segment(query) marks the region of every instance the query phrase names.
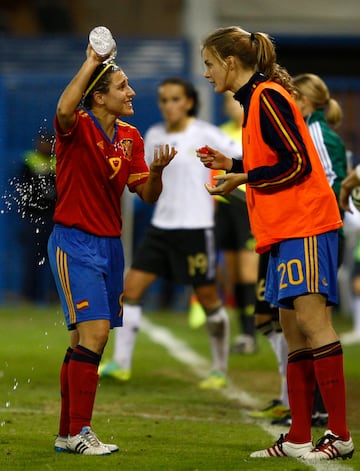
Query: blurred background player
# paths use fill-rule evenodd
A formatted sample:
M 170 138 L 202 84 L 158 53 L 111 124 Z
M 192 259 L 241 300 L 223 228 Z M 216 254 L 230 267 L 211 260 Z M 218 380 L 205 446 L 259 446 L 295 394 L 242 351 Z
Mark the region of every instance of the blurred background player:
M 258 277 L 256 288 L 255 318 L 256 330 L 267 338 L 274 352 L 277 361 L 280 378 L 280 393 L 279 397 L 272 400 L 263 409 L 251 411 L 247 414 L 252 418 L 269 419 L 275 423 L 289 420 L 290 414 L 286 374 L 288 350 L 287 343 L 282 331 L 279 320 L 279 311 L 278 307 L 270 305 L 265 299 L 265 292 L 266 276 L 270 252 L 266 252 L 259 255 Z
M 24 155 L 20 176 L 20 180 L 18 188 L 24 220 L 20 235 L 24 252 L 24 273 L 22 294 L 25 301 L 39 303 L 49 303 L 57 300 L 56 286 L 51 275 L 47 252 L 47 242 L 53 226 L 52 218 L 56 201 L 55 172 L 54 135 L 46 130 L 40 130 L 33 150 L 27 151 Z
M 255 287 L 257 279 L 258 263 L 258 254 L 254 251 L 255 241 L 250 229 L 249 219 L 245 202 L 233 203 L 220 198 L 216 202 L 215 225 L 217 247 L 223 255 L 223 261 L 221 273 L 222 277 L 221 283 L 225 301 L 234 307 L 241 334 L 236 337 L 231 348 L 232 352 L 248 354 L 254 353 L 256 349 L 255 324 L 254 318 L 255 296 Z M 242 130 L 243 110 L 239 103 L 234 99 L 232 92 L 226 92 L 224 96 L 224 110 L 230 119 L 219 127 L 241 146 L 242 140 Z
M 176 282 L 192 286 L 197 299 L 206 313 L 206 323 L 209 335 L 212 359 L 212 369 L 208 378 L 200 383 L 201 388 L 214 389 L 225 387 L 227 380 L 228 355 L 229 345 L 229 322 L 226 310 L 219 295 L 216 279 L 216 252 L 214 232 L 214 200 L 207 192 L 204 185 L 209 180 L 211 171 L 203 166 L 196 157 L 196 150 L 206 144 L 215 145 L 237 158 L 241 153 L 241 147 L 215 126 L 196 118 L 198 110 L 198 93 L 192 84 L 183 78 L 167 78 L 158 86 L 158 103 L 164 122 L 152 126 L 145 135 L 145 155 L 149 157 L 160 143 L 167 143 L 177 148 L 178 154 L 172 165 L 163 172 L 163 191 L 155 207 L 150 226 L 147 231 L 145 238 L 136 251 L 132 265 L 125 278 L 124 301 L 124 324 L 122 328 L 115 331 L 115 345 L 112 361 L 101 365 L 100 374 L 123 380 L 130 379 L 133 351 L 143 312 L 142 301 L 144 294 L 153 282 L 160 277 Z
M 341 340 L 344 345 L 351 345 L 360 343 L 360 234 L 358 233 L 356 240 L 355 246 L 353 252 L 353 263 L 351 273 L 351 290 L 352 294 L 351 305 L 351 310 L 353 325 L 352 330 L 341 335 Z M 354 211 L 358 211 L 355 208 Z

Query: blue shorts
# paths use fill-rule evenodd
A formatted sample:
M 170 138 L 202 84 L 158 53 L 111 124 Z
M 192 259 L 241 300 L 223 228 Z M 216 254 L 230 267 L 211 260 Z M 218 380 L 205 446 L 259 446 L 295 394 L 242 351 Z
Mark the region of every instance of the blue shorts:
M 55 280 L 61 303 L 65 316 L 68 329 L 74 331 L 77 323 L 94 320 L 110 320 L 110 328 L 122 326 L 122 306 L 124 259 L 123 248 L 120 238 L 104 237 L 95 236 L 74 228 L 68 228 L 61 225 L 55 225 L 48 242 L 48 251 L 50 264 Z
M 336 305 L 338 301 L 337 284 L 338 233 L 338 231 L 331 231 L 320 235 L 303 238 L 286 240 L 272 246 L 266 278 L 265 299 L 272 304 L 282 308 L 293 309 L 293 299 L 301 295 L 321 293 L 327 298 L 327 305 Z

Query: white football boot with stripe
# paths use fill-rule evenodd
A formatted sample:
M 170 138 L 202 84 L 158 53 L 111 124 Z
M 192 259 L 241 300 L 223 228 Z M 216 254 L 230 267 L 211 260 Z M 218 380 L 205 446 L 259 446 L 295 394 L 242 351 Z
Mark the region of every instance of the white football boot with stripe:
M 70 452 L 79 454 L 90 455 L 110 455 L 112 451 L 110 450 L 110 446 L 114 447 L 113 451 L 118 451 L 118 447 L 115 445 L 107 445 L 101 442 L 97 437 L 95 433 L 89 426 L 84 426 L 78 435 L 73 436 L 69 436 L 67 440 L 66 449 Z
M 321 438 L 317 441 L 315 448 L 304 456 L 304 460 L 305 459 L 309 461 L 314 461 L 331 460 L 340 458 L 344 460 L 348 458 L 351 458 L 354 452 L 354 445 L 351 437 L 347 440 L 343 440 L 338 436 L 334 434 L 331 430 L 327 430 Z
M 277 441 L 273 446 L 266 449 L 256 451 L 250 454 L 251 458 L 291 457 L 298 458 L 302 458 L 306 455 L 310 453 L 314 448 L 312 442 L 309 442 L 301 444 L 297 444 L 290 442 L 286 440 L 286 435 L 281 434 L 280 438 Z

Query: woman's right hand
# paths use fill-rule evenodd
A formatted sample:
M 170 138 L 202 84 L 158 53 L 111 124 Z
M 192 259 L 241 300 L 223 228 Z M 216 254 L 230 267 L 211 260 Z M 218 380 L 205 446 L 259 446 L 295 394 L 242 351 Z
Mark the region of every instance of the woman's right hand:
M 232 166 L 232 159 L 227 157 L 219 151 L 210 147 L 206 145 L 195 152 L 197 152 L 197 156 L 204 165 L 205 166 L 214 170 L 230 170 Z

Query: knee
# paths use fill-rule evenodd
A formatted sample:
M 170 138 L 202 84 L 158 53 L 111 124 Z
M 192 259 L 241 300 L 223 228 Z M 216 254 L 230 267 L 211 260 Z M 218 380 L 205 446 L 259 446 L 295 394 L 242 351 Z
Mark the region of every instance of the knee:
M 95 339 L 95 340 L 99 346 L 100 347 L 104 348 L 107 343 L 109 335 L 109 330 L 104 329 L 96 334 Z
M 100 331 L 95 334 L 93 338 L 93 351 L 94 351 L 99 354 L 102 355 L 103 352 L 107 343 L 109 335 L 109 331 Z
M 125 303 L 127 302 L 131 304 L 139 304 L 141 301 L 145 292 L 152 282 L 144 279 L 144 276 L 138 274 L 136 276 L 130 271 L 125 279 L 124 286 L 124 292 L 123 299 Z
M 131 282 L 126 282 L 124 288 L 124 292 L 123 299 L 124 303 L 128 303 L 133 304 L 138 301 L 141 301 L 142 296 L 142 292 L 139 289 L 135 284 Z
M 218 308 L 223 304 L 220 298 L 217 290 L 216 285 L 208 285 L 206 286 L 199 287 L 195 289 L 195 293 L 198 300 L 205 310 L 213 310 Z
M 79 340 L 79 344 L 88 349 L 96 353 L 101 355 L 107 343 L 109 335 L 109 329 L 99 327 L 93 331 L 80 334 Z

